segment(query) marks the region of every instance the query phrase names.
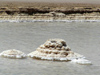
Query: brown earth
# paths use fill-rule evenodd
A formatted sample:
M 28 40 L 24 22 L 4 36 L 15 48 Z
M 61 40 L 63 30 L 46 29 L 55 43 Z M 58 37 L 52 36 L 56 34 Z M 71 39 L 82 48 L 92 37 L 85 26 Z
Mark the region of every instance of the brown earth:
M 96 20 L 100 19 L 100 5 L 94 4 L 84 4 L 78 3 L 80 4 L 76 3 L 78 4 L 74 3 L 49 3 L 43 2 L 45 3 L 33 2 L 0 2 L 0 19 L 14 19 L 14 20 L 16 19 L 29 20 L 27 19 L 32 20 L 46 20 L 44 19 L 49 20 L 68 20 L 85 19 L 85 20 L 87 19 L 91 20 L 91 19 L 95 20 L 93 19 L 98 19 Z

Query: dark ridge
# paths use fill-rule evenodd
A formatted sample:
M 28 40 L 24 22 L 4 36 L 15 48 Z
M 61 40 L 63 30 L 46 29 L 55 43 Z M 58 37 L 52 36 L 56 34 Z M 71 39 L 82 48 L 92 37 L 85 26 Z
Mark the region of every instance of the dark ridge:
M 99 8 L 97 9 L 93 9 L 89 7 L 85 8 L 81 8 L 75 9 L 76 8 L 68 9 L 63 9 L 65 10 L 59 9 L 54 9 L 52 10 L 49 8 L 50 9 L 46 8 L 47 9 L 43 8 L 42 9 L 40 8 L 27 8 L 29 7 L 25 8 L 6 8 L 2 7 L 4 8 L 0 8 L 0 13 L 4 12 L 9 15 L 14 15 L 15 13 L 19 14 L 23 14 L 32 15 L 38 13 L 39 14 L 43 14 L 53 12 L 55 12 L 55 13 L 51 13 L 55 16 L 55 14 L 57 12 L 58 13 L 62 13 L 66 15 L 73 14 L 78 14 L 76 13 L 82 14 L 87 13 L 91 13 L 95 12 L 100 13 L 100 9 Z
M 4 11 L 9 15 L 14 15 L 15 11 Z
M 77 14 L 77 13 L 81 14 L 88 13 L 99 12 L 100 14 L 100 10 L 89 11 L 83 10 L 74 10 L 76 11 L 72 10 L 67 10 L 69 11 L 57 11 L 65 14 L 67 15 L 70 14 Z

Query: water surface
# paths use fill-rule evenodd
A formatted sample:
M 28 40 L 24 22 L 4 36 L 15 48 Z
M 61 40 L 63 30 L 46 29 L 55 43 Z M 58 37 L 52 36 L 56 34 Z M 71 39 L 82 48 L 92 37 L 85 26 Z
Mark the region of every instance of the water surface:
M 38 46 L 44 43 L 47 39 L 52 38 L 61 38 L 65 40 L 66 40 L 67 44 L 71 47 L 72 51 L 74 51 L 83 55 L 89 59 L 91 62 L 92 60 L 93 65 L 82 65 L 74 64 L 69 62 L 65 62 L 49 61 L 35 60 L 30 58 L 22 59 L 9 59 L 0 57 L 0 75 L 39 75 L 90 75 L 99 75 L 100 73 L 100 50 L 99 52 L 100 46 L 100 26 L 98 22 L 73 22 L 69 23 L 65 22 L 34 22 L 32 23 L 0 23 L 0 52 L 4 51 L 2 50 L 13 49 L 17 49 L 22 51 L 26 53 L 27 54 L 33 51 L 35 51 Z

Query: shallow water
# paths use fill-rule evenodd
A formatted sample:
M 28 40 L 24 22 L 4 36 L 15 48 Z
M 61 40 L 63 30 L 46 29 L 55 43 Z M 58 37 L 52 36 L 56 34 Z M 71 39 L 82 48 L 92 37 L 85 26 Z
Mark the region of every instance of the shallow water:
M 100 50 L 99 52 L 100 46 L 100 26 L 98 22 L 73 22 L 69 23 L 65 22 L 35 22 L 31 23 L 0 23 L 0 52 L 4 51 L 2 50 L 13 49 L 17 49 L 22 51 L 26 53 L 27 54 L 33 51 L 35 51 L 38 46 L 44 43 L 47 39 L 52 38 L 61 38 L 66 40 L 67 44 L 71 47 L 72 51 L 79 53 L 83 55 L 89 59 L 91 62 L 92 60 L 93 65 L 81 65 L 68 62 L 67 62 L 47 61 L 31 59 L 32 58 L 20 59 L 9 59 L 0 57 L 0 75 L 39 75 L 78 75 L 90 75 L 88 74 L 95 75 L 93 74 L 98 75 L 100 74 Z

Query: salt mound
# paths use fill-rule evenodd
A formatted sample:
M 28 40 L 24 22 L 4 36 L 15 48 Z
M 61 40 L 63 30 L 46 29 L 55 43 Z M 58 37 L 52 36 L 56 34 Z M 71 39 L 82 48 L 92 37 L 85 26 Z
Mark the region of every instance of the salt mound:
M 18 50 L 12 49 L 11 50 L 7 50 L 2 52 L 1 54 L 0 52 L 0 56 L 10 58 L 25 58 L 26 56 L 27 55 L 22 52 Z
M 41 46 L 37 48 L 35 52 L 34 50 L 33 52 L 28 54 L 29 57 L 40 59 L 48 60 L 52 60 L 65 61 L 70 61 L 71 60 L 84 58 L 84 56 L 79 54 L 72 51 L 71 50 L 67 44 L 66 44 L 65 40 L 61 39 L 51 39 L 47 40 L 43 45 L 39 45 Z

